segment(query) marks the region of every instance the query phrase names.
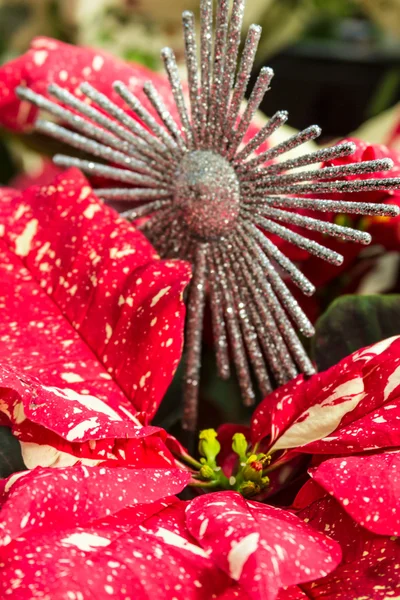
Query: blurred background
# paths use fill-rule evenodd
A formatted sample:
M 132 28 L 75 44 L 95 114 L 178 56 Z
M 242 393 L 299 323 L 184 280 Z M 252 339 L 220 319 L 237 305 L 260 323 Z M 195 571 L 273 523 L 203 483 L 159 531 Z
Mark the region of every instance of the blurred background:
M 264 27 L 257 68 L 266 63 L 275 69 L 273 92 L 266 96 L 262 109 L 266 115 L 285 108 L 290 114 L 290 126 L 300 129 L 317 122 L 323 129 L 322 143 L 355 133 L 363 139 L 400 148 L 400 61 L 400 0 L 247 0 L 246 26 L 255 21 Z M 184 9 L 197 9 L 198 0 L 44 0 L 0 0 L 0 65 L 26 51 L 32 38 L 39 35 L 51 36 L 70 43 L 102 48 L 128 61 L 140 62 L 153 69 L 161 68 L 159 53 L 161 47 L 168 45 L 173 47 L 178 56 L 182 56 L 181 13 Z M 34 169 L 15 138 L 11 143 L 1 134 L 0 139 L 0 183 L 9 183 L 18 172 Z

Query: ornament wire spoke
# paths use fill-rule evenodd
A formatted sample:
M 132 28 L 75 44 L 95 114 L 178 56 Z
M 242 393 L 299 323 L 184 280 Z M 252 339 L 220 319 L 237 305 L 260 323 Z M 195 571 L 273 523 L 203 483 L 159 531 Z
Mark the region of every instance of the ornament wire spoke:
M 217 282 L 218 279 L 213 260 L 213 246 L 211 246 L 208 258 L 209 290 L 212 322 L 217 365 L 219 376 L 223 379 L 228 379 L 230 376 L 229 354 L 225 318 L 224 320 L 223 299 Z
M 328 235 L 342 239 L 342 240 L 356 242 L 367 245 L 371 242 L 371 235 L 365 232 L 323 221 L 318 220 L 313 218 L 284 211 L 268 207 L 263 207 L 260 211 L 263 215 L 275 220 L 284 222 L 302 227 L 312 231 L 316 231 Z M 267 223 L 270 224 L 270 222 L 264 218 L 255 216 L 255 221 L 265 228 Z M 331 256 L 333 264 L 342 264 L 333 262 L 339 258 Z
M 224 303 L 224 312 L 229 338 L 230 345 L 244 402 L 246 406 L 250 406 L 254 404 L 255 398 L 247 357 L 244 345 L 237 314 L 235 312 L 230 289 L 226 279 L 224 267 L 218 259 L 218 254 L 214 251 L 214 265 L 217 276 L 217 284 Z
M 143 89 L 151 104 L 167 129 L 170 133 L 181 150 L 186 150 L 186 145 L 179 128 L 176 122 L 167 108 L 163 100 L 151 81 L 149 81 L 144 84 Z
M 259 288 L 249 274 L 247 267 L 243 268 L 243 263 L 241 255 L 237 251 L 236 243 L 233 243 L 232 261 L 232 266 L 239 283 L 240 289 L 244 295 L 245 303 L 250 313 L 255 328 L 258 333 L 259 340 L 266 358 L 276 381 L 280 384 L 286 382 L 288 378 L 297 374 L 287 349 L 279 332 L 274 319 L 260 293 Z
M 186 141 L 188 148 L 193 148 L 193 134 L 186 106 L 182 86 L 174 53 L 171 48 L 164 48 L 161 54 L 169 81 L 174 99 L 177 107 Z
M 219 248 L 218 251 L 220 259 L 226 267 L 226 272 L 228 284 L 232 292 L 232 297 L 236 313 L 238 315 L 242 332 L 248 355 L 254 368 L 254 372 L 261 392 L 264 396 L 272 390 L 271 384 L 264 358 L 262 350 L 260 346 L 257 333 L 252 319 L 249 313 L 249 304 L 243 301 L 244 290 L 239 288 L 237 283 L 237 279 L 234 275 L 233 265 L 230 256 L 230 251 L 229 246 L 221 252 Z
M 300 248 L 305 250 L 318 257 L 338 266 L 343 263 L 343 256 L 336 252 L 331 250 L 328 248 L 285 227 L 267 219 L 254 215 L 252 219 L 256 226 L 260 226 L 265 231 L 278 236 L 282 239 Z
M 140 118 L 155 135 L 158 136 L 173 155 L 180 155 L 180 152 L 176 143 L 169 134 L 156 120 L 148 111 L 139 100 L 127 87 L 123 82 L 117 81 L 112 85 L 114 89 L 125 102 Z
M 240 163 L 258 149 L 273 133 L 287 121 L 288 117 L 287 111 L 278 111 L 271 118 L 234 158 L 234 163 Z
M 200 52 L 201 58 L 201 89 L 199 103 L 201 116 L 200 117 L 200 139 L 203 144 L 205 138 L 207 122 L 208 122 L 211 87 L 212 49 L 212 33 L 213 11 L 213 0 L 200 0 L 201 30 L 200 36 L 201 38 L 201 48 Z
M 258 273 L 258 279 L 262 281 L 261 275 L 265 272 L 274 293 L 285 307 L 289 315 L 299 328 L 302 334 L 308 337 L 312 337 L 315 331 L 313 326 L 284 282 L 270 261 L 257 244 L 252 241 L 248 243 L 244 232 L 240 231 L 239 236 L 243 241 L 244 246 L 253 256 L 253 260 Z M 265 283 L 260 283 L 261 287 L 266 294 L 270 294 L 270 289 L 266 287 Z
M 282 324 L 279 327 L 275 317 L 276 310 L 276 306 L 279 302 L 272 289 L 262 272 L 254 261 L 247 247 L 251 250 L 251 246 L 243 239 L 245 246 L 241 247 L 235 241 L 234 246 L 235 256 L 252 297 L 268 331 L 269 336 L 273 343 L 279 358 L 278 365 L 272 360 L 270 364 L 277 382 L 281 384 L 286 382 L 289 379 L 297 375 L 297 369 L 289 349 L 286 344 L 285 338 L 280 331 Z
M 195 26 L 195 18 L 193 13 L 189 11 L 185 11 L 182 16 L 185 47 L 185 54 L 187 69 L 191 110 L 191 118 L 193 135 L 196 147 L 198 147 L 200 135 L 199 127 L 200 121 L 199 104 L 199 84 L 198 73 L 197 50 Z
M 167 201 L 171 201 L 172 199 L 171 191 L 167 189 L 129 188 L 95 188 L 94 192 L 104 200 L 133 201 L 160 200 L 164 200 L 163 204 Z
M 313 374 L 315 370 L 308 356 L 299 340 L 295 331 L 273 290 L 268 282 L 262 283 L 262 270 L 257 267 L 255 262 L 251 260 L 250 254 L 244 251 L 244 259 L 247 263 L 247 267 L 254 275 L 260 285 L 265 285 L 268 292 L 265 297 L 270 301 L 270 309 L 275 318 L 281 333 L 295 360 L 301 371 L 307 374 Z M 250 245 L 253 245 L 251 240 Z
M 206 247 L 202 245 L 198 245 L 195 255 L 194 268 L 194 274 L 190 290 L 190 299 L 188 305 L 187 327 L 186 338 L 186 350 L 187 348 L 185 379 L 184 383 L 185 393 L 184 420 L 183 419 L 184 428 L 190 431 L 196 431 L 198 411 L 198 392 L 200 376 L 201 352 L 203 323 L 205 303 L 206 269 Z
M 344 142 L 331 147 L 322 149 L 293 158 L 267 165 L 263 167 L 262 172 L 265 172 L 266 174 L 277 173 L 284 171 L 302 167 L 309 165 L 349 156 L 353 154 L 356 150 L 356 145 L 352 142 Z
M 210 124 L 208 128 L 208 136 L 207 145 L 211 148 L 215 148 L 217 135 L 216 135 L 219 113 L 219 109 L 220 95 L 222 88 L 225 65 L 228 27 L 229 23 L 229 0 L 217 0 L 215 37 L 213 63 L 213 70 L 211 86 L 210 107 L 209 117 L 210 119 Z
M 374 203 L 356 202 L 337 200 L 326 200 L 319 198 L 315 198 L 311 199 L 299 197 L 273 196 L 262 196 L 250 198 L 247 202 L 248 206 L 255 205 L 259 210 L 266 205 L 270 205 L 283 208 L 297 208 L 323 212 L 335 212 L 353 214 L 387 216 L 393 217 L 399 215 L 399 208 L 395 205 L 389 205 Z
M 318 126 L 314 125 L 292 136 L 279 144 L 244 163 L 238 166 L 238 170 L 242 175 L 242 180 L 245 181 L 249 178 L 250 180 L 252 174 L 250 170 L 261 165 L 266 162 L 274 159 L 283 154 L 300 146 L 306 142 L 313 140 L 320 136 L 321 130 Z
M 146 216 L 155 212 L 163 208 L 168 206 L 168 201 L 156 201 L 154 202 L 150 202 L 144 205 L 126 211 L 120 214 L 122 217 L 132 221 L 133 220 Z M 96 191 L 96 194 L 100 197 L 104 199 L 102 195 Z
M 400 178 L 386 178 L 382 179 L 373 179 L 359 180 L 324 182 L 295 185 L 271 185 L 267 188 L 269 194 L 289 194 L 334 193 L 353 193 L 380 190 L 385 190 L 398 189 L 400 185 Z
M 261 36 L 262 28 L 257 25 L 251 25 L 249 29 L 236 79 L 235 85 L 231 101 L 225 122 L 224 131 L 226 139 L 230 140 L 237 119 L 239 115 L 241 104 L 244 99 L 246 90 L 249 83 L 256 52 Z
M 244 221 L 243 225 L 249 237 L 255 239 L 267 256 L 280 265 L 283 270 L 287 273 L 295 284 L 302 290 L 305 295 L 311 295 L 315 292 L 315 288 L 312 283 L 308 280 L 294 264 L 291 260 L 286 257 L 271 241 L 260 232 L 256 225 Z

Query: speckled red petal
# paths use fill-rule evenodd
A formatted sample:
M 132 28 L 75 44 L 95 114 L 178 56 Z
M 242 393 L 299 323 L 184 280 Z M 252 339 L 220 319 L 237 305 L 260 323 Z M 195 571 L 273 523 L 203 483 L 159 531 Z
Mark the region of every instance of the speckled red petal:
M 340 561 L 341 555 L 339 546 L 327 537 L 314 531 L 294 515 L 285 510 L 259 503 L 247 501 L 235 492 L 219 492 L 212 494 L 207 494 L 193 500 L 186 510 L 188 529 L 216 564 L 244 589 L 252 600 L 275 600 L 280 588 L 318 578 L 332 571 Z
M 34 122 L 37 112 L 29 103 L 19 100 L 15 94 L 15 88 L 20 85 L 24 85 L 48 97 L 48 84 L 55 83 L 80 96 L 79 85 L 83 82 L 89 82 L 119 105 L 125 104 L 112 88 L 112 83 L 117 80 L 124 82 L 132 92 L 147 104 L 142 88 L 146 80 L 151 80 L 158 90 L 163 96 L 168 107 L 173 109 L 173 103 L 169 101 L 171 94 L 166 78 L 138 64 L 128 64 L 102 51 L 70 45 L 51 38 L 41 37 L 34 39 L 29 50 L 23 56 L 0 67 L 0 124 L 14 130 L 24 130 Z
M 365 456 L 353 456 L 332 459 L 325 461 L 317 468 L 311 471 L 312 478 L 331 495 L 335 497 L 344 509 L 354 520 L 367 529 L 377 534 L 391 536 L 400 536 L 400 451 L 396 452 L 377 454 Z
M 252 438 L 254 442 L 270 437 L 270 446 L 276 450 L 286 448 L 301 448 L 308 453 L 335 454 L 346 454 L 398 446 L 400 442 L 400 337 L 393 337 L 354 353 L 327 371 L 318 374 L 305 381 L 302 376 L 279 389 L 264 400 L 255 412 L 252 422 Z
M 85 178 L 76 169 L 59 176 L 51 186 L 29 188 L 23 194 L 6 191 L 1 196 L 0 211 L 2 215 L 2 289 L 0 301 L 5 307 L 0 330 L 0 358 L 38 377 L 44 384 L 62 388 L 67 387 L 78 393 L 98 395 L 110 405 L 154 414 L 171 380 L 181 356 L 185 310 L 182 295 L 190 276 L 189 266 L 182 261 L 161 261 L 145 237 L 95 197 Z
M 31 471 L 16 473 L 1 482 L 2 492 L 0 498 L 1 510 L 0 545 L 8 545 L 12 540 L 39 531 L 59 529 L 61 520 L 63 529 L 84 524 L 112 515 L 129 506 L 151 503 L 180 492 L 186 485 L 191 475 L 180 469 L 165 470 L 94 467 L 76 465 L 71 467 L 56 469 L 37 468 Z

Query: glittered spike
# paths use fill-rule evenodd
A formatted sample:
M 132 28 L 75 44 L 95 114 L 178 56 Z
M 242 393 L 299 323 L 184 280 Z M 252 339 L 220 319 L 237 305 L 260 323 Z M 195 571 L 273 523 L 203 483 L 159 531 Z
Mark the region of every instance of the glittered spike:
M 148 132 L 140 123 L 128 115 L 123 109 L 118 106 L 103 94 L 97 91 L 93 86 L 88 83 L 82 83 L 80 87 L 81 92 L 112 116 L 129 130 L 126 134 L 126 138 L 134 143 L 136 138 L 139 138 L 154 150 L 166 158 L 170 157 L 170 153 L 167 147 L 155 137 Z
M 201 143 L 204 141 L 209 112 L 209 105 L 211 90 L 212 49 L 212 40 L 213 0 L 200 0 L 201 32 L 201 91 L 199 100 L 200 116 L 201 121 L 200 134 Z
M 184 427 L 192 431 L 196 427 L 203 318 L 207 292 L 209 297 L 218 372 L 225 379 L 230 376 L 230 357 L 236 369 L 244 402 L 249 405 L 256 400 L 251 380 L 254 375 L 262 392 L 267 393 L 273 383 L 282 384 L 301 371 L 310 376 L 314 368 L 296 334 L 296 329 L 306 336 L 312 336 L 315 330 L 283 279 L 287 275 L 307 296 L 315 292 L 315 287 L 267 236 L 277 236 L 334 264 L 342 264 L 341 255 L 293 230 L 293 226 L 317 233 L 366 244 L 371 241 L 368 233 L 300 214 L 303 210 L 362 215 L 397 216 L 400 210 L 396 205 L 340 200 L 340 194 L 400 189 L 400 178 L 377 179 L 373 174 L 392 169 L 392 160 L 380 159 L 329 166 L 330 162 L 356 153 L 356 145 L 350 141 L 289 158 L 284 155 L 319 136 L 320 127 L 312 126 L 263 151 L 263 145 L 287 119 L 286 111 L 279 111 L 243 146 L 243 140 L 272 77 L 271 69 L 262 69 L 242 115 L 241 108 L 250 78 L 262 28 L 250 26 L 238 69 L 237 64 L 245 0 L 217 0 L 215 40 L 212 39 L 213 0 L 200 0 L 200 64 L 198 60 L 193 13 L 183 13 L 186 62 L 191 111 L 189 115 L 173 50 L 163 49 L 162 54 L 176 108 L 176 117 L 150 81 L 143 86 L 149 102 L 144 104 L 122 83 L 116 82 L 114 87 L 135 114 L 120 107 L 88 83 L 83 83 L 79 89 L 92 102 L 87 102 L 54 84 L 49 85 L 49 92 L 60 104 L 24 88 L 17 88 L 19 96 L 54 115 L 61 124 L 38 122 L 37 129 L 99 158 L 100 163 L 57 154 L 54 161 L 61 166 L 75 166 L 90 174 L 121 182 L 119 187 L 97 189 L 96 193 L 106 201 L 132 201 L 134 207 L 122 214 L 131 221 L 146 216 L 135 224 L 148 238 L 161 256 L 183 259 L 192 263 L 193 279 L 188 297 L 188 316 L 186 336 L 187 363 L 185 381 Z M 102 160 L 107 160 L 112 166 L 103 165 Z
M 249 172 L 249 169 L 252 169 L 285 153 L 309 141 L 316 139 L 321 133 L 321 129 L 317 126 L 314 125 L 292 136 L 283 142 L 268 150 L 238 167 L 239 171 L 244 173 L 243 180 L 247 180 L 245 173 Z
M 51 122 L 39 120 L 35 123 L 35 128 L 38 132 L 43 133 L 75 148 L 116 164 L 124 167 L 137 173 L 141 173 L 148 176 L 154 183 L 168 182 L 170 179 L 167 174 L 163 176 L 152 169 L 145 163 L 128 156 L 118 151 L 64 128 Z
M 292 231 L 285 227 L 274 222 L 256 215 L 254 215 L 253 218 L 254 222 L 266 231 L 274 235 L 276 235 L 300 248 L 301 248 L 318 257 L 338 266 L 343 263 L 343 256 L 318 243 Z
M 263 353 L 258 340 L 257 332 L 249 315 L 249 305 L 243 301 L 244 291 L 238 287 L 237 279 L 234 275 L 233 265 L 229 255 L 232 249 L 228 247 L 224 252 L 218 252 L 223 264 L 226 266 L 227 282 L 232 293 L 232 297 L 235 309 L 238 316 L 243 337 L 248 355 L 251 359 L 258 385 L 261 392 L 264 396 L 272 390 L 271 383 L 265 363 Z
M 369 233 L 347 227 L 341 226 L 331 223 L 318 220 L 313 218 L 268 207 L 264 207 L 261 211 L 263 215 L 275 220 L 306 228 L 307 230 L 317 231 L 326 235 L 337 237 L 343 240 L 350 241 L 367 245 L 371 242 L 371 237 Z M 263 228 L 267 220 L 255 218 Z M 335 264 L 342 264 L 337 262 L 332 261 Z
M 186 149 L 186 145 L 182 136 L 181 132 L 171 114 L 166 107 L 164 102 L 151 81 L 147 81 L 144 85 L 143 89 L 146 95 L 162 121 L 178 145 L 182 149 Z
M 247 268 L 243 269 L 241 262 L 241 255 L 235 254 L 236 250 L 235 242 L 233 242 L 231 255 L 231 267 L 238 281 L 240 290 L 244 297 L 245 306 L 249 312 L 254 327 L 257 332 L 262 349 L 277 383 L 282 384 L 289 378 L 296 375 L 296 370 L 291 362 L 288 351 L 280 335 L 273 317 L 260 293 L 259 287 L 254 284 L 254 280 L 250 277 Z
M 49 85 L 49 93 L 62 102 L 90 119 L 105 129 L 96 128 L 96 132 L 100 131 L 111 132 L 121 142 L 109 144 L 114 148 L 117 147 L 132 156 L 139 157 L 150 164 L 157 171 L 167 172 L 170 168 L 170 162 L 163 158 L 158 148 L 154 149 L 152 146 L 145 142 L 134 132 L 129 131 L 124 127 L 109 117 L 105 115 L 96 108 L 77 98 L 68 91 L 53 83 Z M 128 120 L 123 119 L 124 125 L 129 125 L 129 117 Z M 106 139 L 96 138 L 105 143 L 107 143 Z M 113 116 L 117 116 L 116 112 Z M 91 122 L 87 121 L 88 125 Z
M 245 0 L 233 0 L 231 19 L 229 25 L 226 58 L 219 97 L 219 104 L 217 108 L 216 127 L 216 140 L 215 147 L 218 147 L 219 141 L 223 135 L 223 131 L 222 127 L 226 116 L 229 104 L 235 76 L 236 66 L 240 43 L 243 18 L 244 14 Z
M 185 45 L 185 53 L 187 69 L 191 110 L 192 129 L 197 147 L 199 141 L 200 131 L 197 129 L 200 123 L 199 106 L 199 85 L 198 72 L 197 51 L 195 25 L 195 21 L 194 14 L 189 11 L 185 11 L 182 16 Z
M 275 260 L 288 274 L 296 285 L 307 295 L 311 295 L 315 292 L 315 288 L 312 284 L 290 260 L 266 237 L 259 231 L 257 227 L 247 222 L 247 221 L 242 224 L 251 237 L 256 239 L 271 260 Z
M 218 259 L 218 255 L 214 252 L 214 263 L 217 276 L 217 284 L 223 299 L 225 316 L 233 358 L 236 368 L 238 379 L 242 394 L 243 400 L 246 406 L 254 405 L 255 395 L 252 384 L 249 367 L 238 320 L 238 316 L 235 312 L 230 288 L 226 278 L 224 266 Z
M 396 205 L 359 202 L 354 202 L 338 200 L 310 199 L 299 197 L 273 196 L 259 197 L 251 197 L 248 202 L 259 209 L 267 205 L 271 205 L 286 208 L 294 208 L 305 209 L 315 211 L 344 213 L 351 214 L 372 215 L 394 217 L 400 215 L 400 208 Z
M 216 357 L 219 376 L 223 379 L 228 379 L 230 376 L 230 371 L 228 345 L 224 313 L 223 300 L 219 290 L 218 279 L 214 264 L 212 253 L 208 257 L 209 290 L 211 305 L 212 321 L 215 344 Z
M 140 118 L 154 134 L 160 138 L 165 145 L 175 156 L 178 150 L 176 142 L 171 137 L 142 104 L 131 92 L 123 82 L 117 81 L 112 85 L 114 89 L 126 103 Z
M 226 56 L 227 36 L 229 21 L 229 0 L 217 0 L 216 25 L 213 64 L 213 73 L 211 89 L 210 108 L 209 114 L 210 122 L 208 129 L 208 147 L 214 148 L 218 137 L 216 134 L 218 123 L 220 100 L 220 96 L 222 89 Z
M 248 269 L 250 269 L 259 285 L 263 286 L 267 290 L 266 297 L 270 302 L 269 306 L 275 318 L 282 335 L 288 346 L 301 371 L 307 374 L 313 374 L 315 370 L 296 334 L 280 303 L 268 282 L 263 277 L 263 272 L 258 263 L 247 252 L 243 252 L 244 258 Z M 246 246 L 253 250 L 256 246 L 252 238 Z
M 225 122 L 224 131 L 227 140 L 231 139 L 232 132 L 236 123 L 242 102 L 244 100 L 245 94 L 250 78 L 256 52 L 261 36 L 262 28 L 257 25 L 251 25 L 249 29 L 236 79 L 235 85 L 232 98 Z
M 330 193 L 351 193 L 384 190 L 398 189 L 400 186 L 400 178 L 385 178 L 381 179 L 372 179 L 328 182 L 326 183 L 322 182 L 298 185 L 272 185 L 268 187 L 268 193 L 287 194 Z
M 297 376 L 297 369 L 292 357 L 283 337 L 280 332 L 276 320 L 272 313 L 271 309 L 273 305 L 277 300 L 268 282 L 263 276 L 261 286 L 257 279 L 257 270 L 247 248 L 247 241 L 243 238 L 244 246 L 239 248 L 236 241 L 233 244 L 234 250 L 233 257 L 235 258 L 236 270 L 240 270 L 242 285 L 244 280 L 249 290 L 250 296 L 253 300 L 257 311 L 260 316 L 267 331 L 267 335 L 263 342 L 264 346 L 270 340 L 273 349 L 269 355 L 269 363 L 277 383 L 281 385 L 293 377 Z M 270 352 L 266 349 L 266 353 Z M 248 265 L 251 265 L 250 270 Z
M 58 154 L 53 159 L 55 164 L 62 167 L 75 167 L 80 169 L 84 172 L 89 174 L 127 183 L 147 185 L 149 187 L 156 187 L 160 186 L 160 182 L 154 179 L 139 173 L 135 173 L 128 170 L 111 167 L 98 163 L 86 160 L 78 159 L 69 156 Z
M 325 148 L 290 159 L 274 163 L 263 167 L 262 171 L 269 175 L 271 173 L 277 173 L 288 170 L 335 159 L 349 156 L 355 153 L 356 149 L 356 145 L 352 142 L 344 142 L 328 148 Z
M 273 70 L 267 67 L 263 67 L 261 70 L 251 94 L 248 103 L 232 140 L 229 144 L 229 148 L 227 154 L 228 159 L 232 159 L 244 137 L 249 127 L 251 122 L 255 115 L 273 77 Z
M 272 183 L 278 185 L 306 181 L 313 181 L 321 179 L 334 179 L 338 177 L 352 176 L 356 175 L 387 171 L 391 170 L 394 164 L 391 159 L 377 159 L 379 160 L 365 161 L 360 163 L 356 163 L 348 165 L 342 165 L 306 171 L 302 171 L 291 174 L 262 176 L 257 182 L 259 189 L 267 188 Z
M 183 428 L 190 431 L 196 431 L 198 410 L 197 406 L 198 400 L 198 391 L 200 376 L 200 366 L 203 318 L 205 303 L 206 269 L 206 246 L 199 245 L 196 252 L 194 268 L 194 276 L 191 284 L 190 293 L 190 300 L 188 306 L 187 328 L 186 335 L 186 347 L 187 353 L 186 360 L 185 383 L 185 402 L 183 422 Z
M 287 111 L 278 111 L 258 133 L 247 144 L 235 157 L 234 161 L 237 163 L 241 162 L 253 153 L 280 127 L 287 121 L 288 115 Z
M 177 107 L 186 141 L 189 148 L 193 147 L 193 135 L 184 98 L 182 86 L 174 53 L 171 48 L 164 48 L 161 53 L 165 68 L 169 81 L 174 99 Z
M 150 202 L 140 207 L 129 210 L 121 213 L 121 216 L 131 221 L 155 212 L 162 208 L 167 206 L 168 202 L 159 200 L 160 201 Z M 101 190 L 95 190 L 96 194 L 103 199 L 107 199 L 101 194 Z
M 143 201 L 157 199 L 171 199 L 171 195 L 170 191 L 163 189 L 130 188 L 98 188 L 93 190 L 100 197 L 105 200 L 132 201 Z

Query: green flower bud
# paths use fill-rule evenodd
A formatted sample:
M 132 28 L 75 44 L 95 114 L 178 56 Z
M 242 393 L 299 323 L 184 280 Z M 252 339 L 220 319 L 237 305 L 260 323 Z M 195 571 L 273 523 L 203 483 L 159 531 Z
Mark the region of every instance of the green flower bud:
M 205 480 L 211 480 L 215 478 L 215 474 L 213 469 L 209 466 L 208 465 L 204 465 L 200 470 L 199 473 L 201 477 Z
M 232 450 L 238 455 L 241 460 L 243 460 L 246 456 L 248 445 L 248 443 L 244 434 L 240 433 L 235 433 L 232 439 Z
M 208 465 L 212 467 L 216 467 L 216 458 L 219 453 L 221 449 L 220 444 L 217 439 L 217 432 L 213 429 L 208 429 L 200 432 L 199 437 L 199 444 L 198 448 L 201 455 L 206 458 Z
M 259 484 L 262 482 L 263 466 L 262 462 L 258 461 L 253 461 L 252 463 L 245 466 L 243 470 L 243 476 L 246 481 L 250 481 Z
M 260 486 L 255 483 L 251 481 L 244 481 L 240 486 L 238 491 L 241 494 L 245 497 L 250 497 L 256 495 L 261 491 Z

